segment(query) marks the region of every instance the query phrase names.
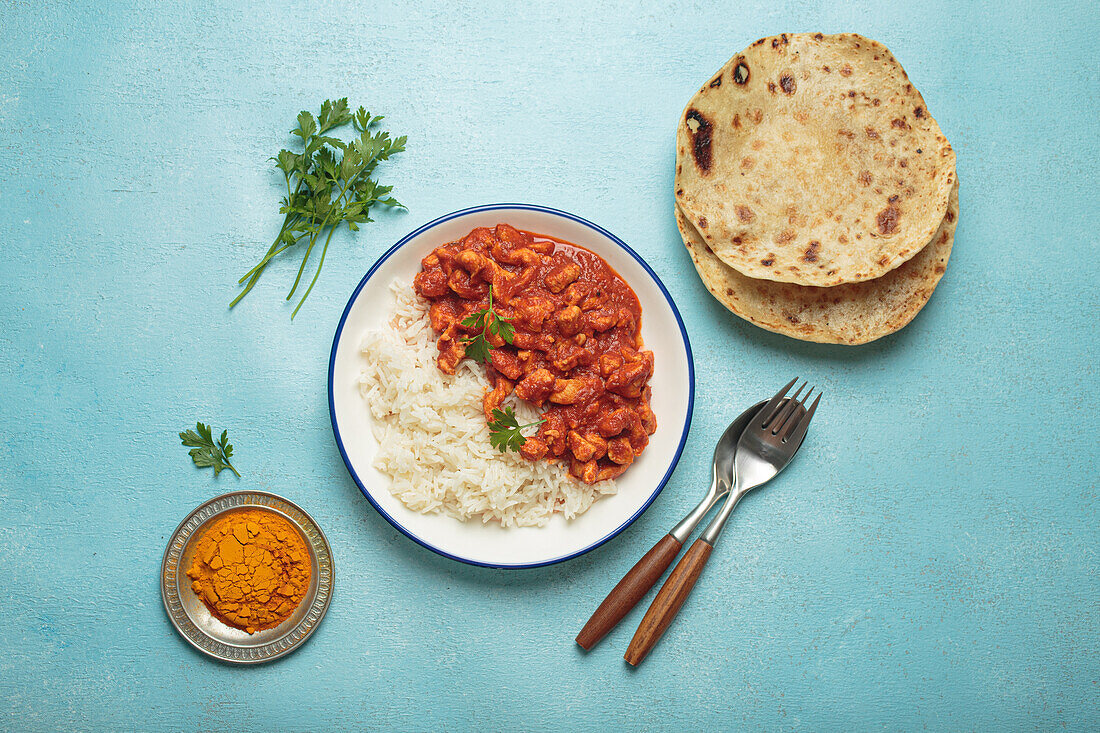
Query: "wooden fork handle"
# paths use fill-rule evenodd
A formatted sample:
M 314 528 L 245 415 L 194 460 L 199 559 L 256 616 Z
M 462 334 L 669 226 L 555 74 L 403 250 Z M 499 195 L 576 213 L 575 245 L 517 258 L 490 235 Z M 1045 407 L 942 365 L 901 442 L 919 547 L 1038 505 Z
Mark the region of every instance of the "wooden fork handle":
M 596 644 L 626 615 L 657 582 L 682 548 L 682 543 L 670 535 L 666 535 L 637 562 L 611 591 L 588 621 L 576 638 L 576 643 L 586 650 L 589 650 Z
M 702 539 L 697 539 L 677 565 L 664 584 L 643 618 L 623 658 L 632 665 L 638 665 L 654 647 L 679 611 L 696 582 L 711 553 L 712 546 Z

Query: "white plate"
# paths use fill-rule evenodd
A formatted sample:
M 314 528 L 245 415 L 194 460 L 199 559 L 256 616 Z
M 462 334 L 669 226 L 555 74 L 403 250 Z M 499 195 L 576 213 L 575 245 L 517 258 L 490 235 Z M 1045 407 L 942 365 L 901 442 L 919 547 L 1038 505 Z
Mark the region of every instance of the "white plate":
M 446 557 L 477 565 L 506 568 L 534 567 L 571 559 L 603 544 L 631 524 L 655 499 L 671 475 L 687 438 L 694 401 L 694 370 L 688 337 L 673 301 L 651 268 L 632 250 L 612 234 L 591 222 L 558 210 L 523 204 L 498 204 L 472 208 L 448 214 L 417 229 L 397 243 L 372 266 L 352 294 L 335 332 L 329 366 L 329 405 L 334 435 L 349 471 L 368 500 L 395 527 L 414 541 Z M 506 528 L 472 519 L 464 523 L 442 514 L 421 514 L 410 510 L 389 492 L 389 478 L 371 466 L 378 446 L 371 429 L 371 417 L 357 386 L 364 357 L 359 350 L 365 331 L 382 328 L 392 305 L 388 285 L 396 278 L 410 282 L 420 268 L 420 260 L 437 246 L 465 237 L 473 228 L 501 223 L 572 242 L 601 255 L 637 293 L 642 309 L 642 335 L 645 347 L 655 353 L 651 406 L 657 418 L 657 429 L 647 449 L 617 481 L 618 494 L 599 499 L 585 513 L 569 522 L 557 514 L 545 528 Z

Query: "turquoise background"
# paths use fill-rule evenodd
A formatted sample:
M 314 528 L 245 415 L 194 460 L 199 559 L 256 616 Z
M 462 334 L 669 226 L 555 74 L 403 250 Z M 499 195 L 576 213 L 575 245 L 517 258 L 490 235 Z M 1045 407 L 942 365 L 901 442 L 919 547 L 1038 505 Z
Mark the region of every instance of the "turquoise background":
M 4 3 L 0 8 L 0 426 L 0 728 L 31 730 L 101 728 L 506 730 L 915 729 L 1098 728 L 1100 724 L 1100 512 L 1097 501 L 1098 74 L 1096 7 L 1073 2 L 772 3 L 534 4 L 522 10 L 494 0 L 457 6 L 273 0 L 248 7 L 203 3 Z M 688 446 L 673 479 L 651 509 L 621 537 L 577 560 L 531 572 L 484 570 L 441 559 L 401 536 L 372 509 L 346 473 L 331 435 L 325 395 L 330 339 L 348 295 L 375 258 L 410 229 L 458 207 L 519 200 L 563 208 L 609 228 L 640 252 L 663 279 L 684 314 L 696 357 L 698 398 Z M 927 309 L 903 332 L 859 349 L 807 344 L 765 332 L 728 315 L 697 280 L 672 218 L 673 130 L 686 99 L 729 57 L 760 36 L 786 31 L 857 31 L 885 43 L 903 63 L 958 154 L 962 211 L 951 266 Z M 260 668 L 234 669 L 201 658 L 174 633 L 163 611 L 156 581 L 163 548 L 178 521 L 203 500 L 238 487 L 275 491 L 304 506 L 326 530 L 336 556 L 336 599 L 316 635 L 294 656 Z M 635 672 L 620 659 L 642 609 L 587 656 L 571 640 L 602 595 L 704 492 L 713 444 L 730 418 L 797 373 L 823 385 L 826 395 L 804 451 L 781 478 L 740 505 L 695 593 L 654 654 Z M 232 313 L 235 283 L 276 233 L 281 180 L 266 158 L 285 145 L 297 112 L 342 94 L 386 116 L 393 132 L 409 134 L 408 152 L 383 170 L 410 212 L 385 214 L 357 235 L 337 234 L 319 284 L 294 323 L 282 298 L 298 261 L 280 260 Z M 175 434 L 200 419 L 230 429 L 243 479 L 194 469 Z

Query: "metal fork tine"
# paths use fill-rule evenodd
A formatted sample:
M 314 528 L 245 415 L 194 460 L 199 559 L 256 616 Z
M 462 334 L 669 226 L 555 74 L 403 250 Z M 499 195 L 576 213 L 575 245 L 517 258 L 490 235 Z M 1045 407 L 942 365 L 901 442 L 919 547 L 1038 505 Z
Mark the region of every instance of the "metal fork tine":
M 797 443 L 803 439 L 821 398 L 823 393 L 819 391 L 817 396 L 806 413 L 793 425 L 789 428 L 788 432 L 783 439 L 783 442 L 789 442 L 793 441 Z
M 757 414 L 764 417 L 760 427 L 766 427 L 778 411 L 786 394 L 797 381 L 798 376 L 784 386 Z
M 792 396 L 788 401 L 783 410 L 776 418 L 774 423 L 771 427 L 773 436 L 778 434 L 785 424 L 795 412 L 800 405 L 797 401 L 798 397 L 806 387 L 809 382 L 804 382 Z

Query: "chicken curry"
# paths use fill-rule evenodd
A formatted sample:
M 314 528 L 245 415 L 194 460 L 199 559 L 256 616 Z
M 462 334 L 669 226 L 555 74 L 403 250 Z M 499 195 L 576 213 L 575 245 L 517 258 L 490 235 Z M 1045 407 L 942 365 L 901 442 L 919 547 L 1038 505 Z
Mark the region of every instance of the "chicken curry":
M 413 280 L 416 292 L 431 303 L 429 312 L 432 328 L 438 335 L 438 366 L 444 373 L 453 374 L 479 327 L 469 324 L 471 315 L 489 308 L 513 327 L 510 343 L 498 333 L 486 334 L 490 348 L 487 371 L 490 387 L 482 400 L 486 419 L 512 394 L 542 410 L 539 432 L 525 440 L 519 452 L 526 460 L 567 460 L 570 474 L 588 484 L 618 477 L 643 452 L 657 426 L 650 402 L 654 354 L 641 348 L 641 308 L 635 293 L 601 257 L 580 246 L 500 224 L 493 228 L 476 228 L 463 238 L 440 246 L 422 260 L 422 269 Z

